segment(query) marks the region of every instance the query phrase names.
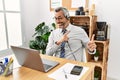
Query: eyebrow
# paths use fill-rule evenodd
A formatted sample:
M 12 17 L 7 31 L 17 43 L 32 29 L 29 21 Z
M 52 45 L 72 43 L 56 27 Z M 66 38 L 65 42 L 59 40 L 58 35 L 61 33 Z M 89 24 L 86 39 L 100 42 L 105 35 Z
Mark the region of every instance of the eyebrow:
M 59 17 L 54 16 L 54 18 L 61 18 L 63 16 L 57 16 Z

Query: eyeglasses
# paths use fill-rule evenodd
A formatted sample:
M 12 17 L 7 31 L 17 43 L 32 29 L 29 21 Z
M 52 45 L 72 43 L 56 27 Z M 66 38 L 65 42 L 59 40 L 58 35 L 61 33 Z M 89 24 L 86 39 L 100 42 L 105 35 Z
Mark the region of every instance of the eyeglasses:
M 62 17 L 55 17 L 52 19 L 58 20 L 62 20 L 64 18 Z

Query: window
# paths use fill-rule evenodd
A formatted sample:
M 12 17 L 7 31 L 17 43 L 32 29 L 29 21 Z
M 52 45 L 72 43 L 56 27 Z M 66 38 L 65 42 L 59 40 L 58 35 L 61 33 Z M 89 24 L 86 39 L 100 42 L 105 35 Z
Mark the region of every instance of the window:
M 14 45 L 18 46 L 22 45 L 22 38 L 21 23 L 21 19 L 20 4 L 20 0 L 0 0 L 0 51 L 5 50 L 10 48 L 10 45 Z

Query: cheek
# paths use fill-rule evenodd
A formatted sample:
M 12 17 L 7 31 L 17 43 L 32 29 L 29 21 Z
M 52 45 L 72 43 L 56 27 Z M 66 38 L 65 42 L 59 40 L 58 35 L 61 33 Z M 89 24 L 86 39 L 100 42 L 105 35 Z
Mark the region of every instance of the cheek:
M 63 21 L 57 20 L 56 23 L 61 23 Z

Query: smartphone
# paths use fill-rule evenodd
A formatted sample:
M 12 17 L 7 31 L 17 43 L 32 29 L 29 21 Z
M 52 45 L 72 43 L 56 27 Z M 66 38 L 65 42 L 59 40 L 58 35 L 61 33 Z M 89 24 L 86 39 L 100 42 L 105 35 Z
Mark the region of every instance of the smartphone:
M 81 66 L 74 66 L 70 73 L 71 74 L 76 75 L 80 75 L 81 71 L 82 73 L 83 67 Z

